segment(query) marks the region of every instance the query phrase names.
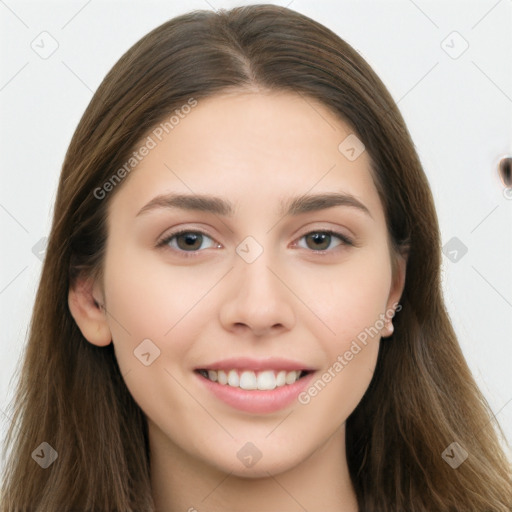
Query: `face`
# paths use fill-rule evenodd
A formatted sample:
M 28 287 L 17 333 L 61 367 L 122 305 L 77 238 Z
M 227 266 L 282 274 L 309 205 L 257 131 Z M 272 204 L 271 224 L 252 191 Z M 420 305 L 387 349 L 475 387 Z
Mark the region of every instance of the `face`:
M 370 159 L 365 150 L 354 160 L 352 152 L 338 148 L 352 130 L 321 104 L 290 94 L 237 93 L 203 100 L 171 130 L 147 154 L 114 195 L 109 206 L 108 236 L 102 291 L 107 320 L 119 365 L 128 389 L 147 417 L 151 438 L 170 452 L 236 475 L 259 476 L 286 470 L 306 460 L 343 424 L 359 402 L 372 379 L 385 319 L 399 300 L 404 277 L 393 279 L 389 243 L 383 209 L 370 173 Z M 199 202 L 190 196 L 209 196 Z M 261 455 L 256 465 L 249 461 Z

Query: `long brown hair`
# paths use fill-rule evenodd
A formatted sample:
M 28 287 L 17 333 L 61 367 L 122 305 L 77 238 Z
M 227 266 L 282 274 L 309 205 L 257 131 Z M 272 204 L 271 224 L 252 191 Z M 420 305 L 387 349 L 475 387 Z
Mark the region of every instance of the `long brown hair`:
M 13 408 L 13 419 L 6 440 L 7 461 L 0 511 L 153 511 L 149 470 L 149 448 L 145 416 L 132 398 L 119 371 L 112 344 L 102 349 L 86 341 L 72 318 L 67 303 L 68 291 L 80 274 L 100 275 L 107 235 L 106 220 L 109 202 L 122 183 L 100 200 L 94 191 L 112 178 L 144 136 L 162 120 L 193 98 L 197 101 L 230 90 L 282 90 L 319 100 L 351 126 L 365 145 L 372 162 L 371 171 L 385 211 L 390 237 L 396 251 L 408 250 L 407 277 L 393 336 L 381 345 L 374 377 L 361 402 L 346 422 L 346 449 L 350 473 L 361 512 L 396 512 L 511 511 L 512 501 L 511 466 L 499 442 L 507 442 L 463 357 L 443 301 L 440 280 L 441 253 L 439 228 L 430 188 L 402 116 L 386 88 L 360 54 L 326 27 L 292 10 L 266 4 L 216 12 L 197 11 L 172 19 L 155 29 L 130 48 L 107 75 L 88 106 L 74 134 L 63 164 L 46 256 L 32 318 L 30 333 Z M 43 441 L 58 452 L 57 461 L 44 470 L 30 456 Z M 454 470 L 442 455 L 454 442 L 468 453 L 467 459 Z

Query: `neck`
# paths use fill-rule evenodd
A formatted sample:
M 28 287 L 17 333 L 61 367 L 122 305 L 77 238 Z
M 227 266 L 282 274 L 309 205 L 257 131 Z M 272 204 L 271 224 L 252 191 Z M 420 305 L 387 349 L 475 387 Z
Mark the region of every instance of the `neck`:
M 153 424 L 149 421 L 149 435 L 151 451 L 151 480 L 156 512 L 227 512 L 243 510 L 247 512 L 297 512 L 301 511 L 318 512 L 328 510 L 335 510 L 339 512 L 358 512 L 357 501 L 348 471 L 345 448 L 345 429 L 344 425 L 320 447 L 307 458 L 291 468 L 282 471 L 278 470 L 268 471 L 266 477 L 250 478 L 237 476 L 232 473 L 227 473 L 185 452 L 173 443 Z

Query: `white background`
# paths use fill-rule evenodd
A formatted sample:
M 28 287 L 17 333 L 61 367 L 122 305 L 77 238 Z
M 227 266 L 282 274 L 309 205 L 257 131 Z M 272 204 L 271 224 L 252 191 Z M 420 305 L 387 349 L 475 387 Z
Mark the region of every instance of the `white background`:
M 339 1 L 285 0 L 271 3 L 286 5 L 328 26 L 361 53 L 385 83 L 404 116 L 432 187 L 441 226 L 443 245 L 456 236 L 469 250 L 456 263 L 443 256 L 443 284 L 448 309 L 465 355 L 477 381 L 512 444 L 512 342 L 512 199 L 506 199 L 497 171 L 498 158 L 512 151 L 512 0 L 444 1 Z M 13 390 L 13 377 L 24 343 L 42 263 L 32 250 L 49 233 L 51 213 L 64 154 L 81 115 L 104 76 L 124 52 L 142 36 L 171 17 L 193 9 L 228 8 L 252 2 L 214 0 L 143 2 L 84 1 L 32 2 L 0 1 L 1 56 L 0 61 L 0 216 L 1 241 L 0 259 L 0 434 L 3 439 L 9 416 L 7 405 Z M 42 32 L 47 31 L 58 44 L 56 52 L 44 60 L 30 47 L 46 37 L 46 49 L 51 42 Z M 469 47 L 459 56 L 466 40 Z

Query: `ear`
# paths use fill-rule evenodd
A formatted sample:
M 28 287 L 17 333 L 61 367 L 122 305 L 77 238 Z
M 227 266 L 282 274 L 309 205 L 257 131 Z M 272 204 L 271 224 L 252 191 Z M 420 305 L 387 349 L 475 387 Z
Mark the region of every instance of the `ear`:
M 408 253 L 404 251 L 404 253 L 394 256 L 392 265 L 393 273 L 392 283 L 387 301 L 385 326 L 381 332 L 383 337 L 388 337 L 392 335 L 394 330 L 393 322 L 393 318 L 395 310 L 400 310 L 402 306 L 398 306 L 405 285 L 406 271 L 408 257 Z
M 91 343 L 98 346 L 106 346 L 110 344 L 112 340 L 110 329 L 107 322 L 107 314 L 104 305 L 104 296 L 98 283 L 91 278 L 85 278 L 83 279 L 78 279 L 75 285 L 69 290 L 68 297 L 68 304 L 72 315 L 77 325 L 85 338 Z
M 405 285 L 406 271 L 408 257 L 408 253 L 404 252 L 395 256 L 393 263 L 393 278 L 387 305 L 387 309 L 396 307 L 395 304 L 399 302 Z

